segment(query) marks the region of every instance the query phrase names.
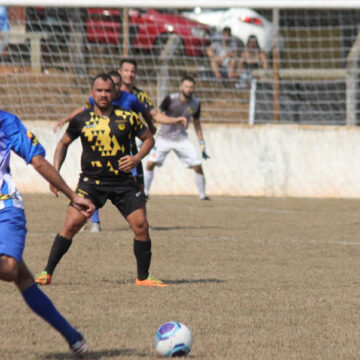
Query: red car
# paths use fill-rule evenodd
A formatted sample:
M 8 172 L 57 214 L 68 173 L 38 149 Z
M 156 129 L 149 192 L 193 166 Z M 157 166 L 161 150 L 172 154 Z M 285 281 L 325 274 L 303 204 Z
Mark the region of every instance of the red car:
M 143 9 L 141 10 L 129 10 L 129 30 L 130 46 L 138 50 L 150 50 L 156 53 L 160 53 L 162 48 L 166 43 L 170 34 L 177 34 L 179 41 L 176 52 L 182 54 L 189 56 L 200 56 L 204 55 L 204 48 L 208 44 L 210 32 L 210 27 L 193 20 L 184 17 L 180 15 L 170 14 L 152 9 Z M 122 15 L 121 10 L 111 9 L 87 9 L 86 32 L 88 42 L 93 43 L 100 43 L 118 45 L 122 45 Z

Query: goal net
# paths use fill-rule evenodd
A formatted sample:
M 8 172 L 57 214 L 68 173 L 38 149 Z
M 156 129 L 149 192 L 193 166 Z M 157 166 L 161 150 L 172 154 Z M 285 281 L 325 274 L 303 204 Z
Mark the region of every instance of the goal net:
M 43 7 L 46 0 L 37 6 L 17 6 L 15 0 L 11 6 L 1 7 L 0 79 L 1 108 L 17 114 L 24 120 L 57 120 L 85 102 L 90 90 L 90 78 L 99 73 L 117 69 L 123 57 L 134 57 L 138 63 L 137 85 L 146 91 L 157 106 L 166 94 L 177 91 L 181 77 L 187 73 L 196 79 L 196 93 L 202 102 L 202 121 L 209 122 L 249 123 L 280 123 L 357 125 L 359 119 L 358 88 L 358 66 L 360 47 L 360 9 L 333 8 L 319 9 L 224 8 L 165 8 L 77 7 Z M 222 29 L 229 27 L 232 32 L 231 42 L 225 45 L 233 51 L 226 60 L 219 59 L 223 41 Z M 211 58 L 210 47 L 219 51 Z M 221 78 L 217 76 L 216 70 L 220 71 Z

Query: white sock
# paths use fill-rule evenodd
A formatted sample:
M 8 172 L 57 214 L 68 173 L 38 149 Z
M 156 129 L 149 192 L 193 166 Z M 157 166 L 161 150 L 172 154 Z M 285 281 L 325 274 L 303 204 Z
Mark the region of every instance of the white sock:
M 151 184 L 153 180 L 154 175 L 154 171 L 149 171 L 145 169 L 144 172 L 144 192 L 146 196 L 150 196 L 149 195 Z
M 198 188 L 199 194 L 200 199 L 202 199 L 206 197 L 205 190 L 205 179 L 204 175 L 200 174 L 199 174 L 195 172 L 195 177 L 194 175 L 195 181 L 195 182 Z

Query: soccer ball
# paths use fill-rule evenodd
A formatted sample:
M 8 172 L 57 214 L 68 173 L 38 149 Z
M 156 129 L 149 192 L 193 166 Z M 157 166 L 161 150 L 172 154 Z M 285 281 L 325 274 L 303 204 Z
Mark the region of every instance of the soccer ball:
M 167 322 L 160 326 L 157 330 L 155 336 L 154 342 L 155 348 L 158 354 L 162 356 L 168 357 L 185 356 L 190 352 L 192 345 L 193 340 L 191 332 L 189 328 L 185 325 L 181 323 L 177 322 Z

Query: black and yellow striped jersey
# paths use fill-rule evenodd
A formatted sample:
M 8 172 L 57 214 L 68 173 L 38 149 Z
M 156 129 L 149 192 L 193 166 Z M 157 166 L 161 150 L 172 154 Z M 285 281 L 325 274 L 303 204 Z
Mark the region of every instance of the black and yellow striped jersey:
M 141 136 L 147 129 L 144 123 L 135 112 L 116 107 L 114 107 L 112 114 L 108 117 L 102 117 L 96 114 L 92 108 L 86 110 L 72 119 L 66 131 L 67 135 L 73 140 L 80 137 L 82 145 L 81 168 L 81 179 L 90 183 L 97 183 L 105 184 L 131 177 L 131 174 L 122 172 L 118 169 L 121 157 L 125 155 L 130 155 L 131 151 L 131 140 L 133 136 Z
M 140 89 L 134 86 L 132 89 L 132 93 L 136 95 L 138 99 L 139 102 L 145 105 L 146 110 L 148 110 L 152 108 L 154 108 L 154 106 L 147 93 Z

